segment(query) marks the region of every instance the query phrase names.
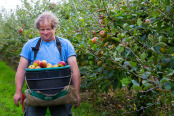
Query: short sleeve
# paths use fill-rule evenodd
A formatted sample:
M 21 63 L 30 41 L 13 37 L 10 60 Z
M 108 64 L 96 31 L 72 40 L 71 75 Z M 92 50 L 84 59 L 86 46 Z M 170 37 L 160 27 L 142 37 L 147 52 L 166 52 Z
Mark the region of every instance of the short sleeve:
M 63 50 L 62 48 L 62 54 L 64 61 L 68 61 L 66 60 L 71 56 L 76 56 L 76 53 L 74 48 L 70 41 L 66 39 L 61 38 L 61 40 L 60 38 L 62 46 Z
M 23 47 L 23 48 L 20 55 L 21 56 L 25 58 L 29 61 L 30 61 L 31 53 L 30 55 L 31 51 L 30 42 L 29 40 Z

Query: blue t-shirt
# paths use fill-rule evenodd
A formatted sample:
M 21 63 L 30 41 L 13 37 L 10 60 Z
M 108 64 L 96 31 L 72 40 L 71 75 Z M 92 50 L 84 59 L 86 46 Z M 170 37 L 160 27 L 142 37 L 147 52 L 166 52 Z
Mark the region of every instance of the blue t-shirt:
M 32 47 L 35 47 L 40 37 L 36 38 L 34 38 L 28 41 L 24 46 L 21 52 L 20 56 L 21 56 L 27 59 L 30 63 L 31 64 L 33 64 L 33 60 L 40 60 L 40 61 L 45 60 L 48 62 L 46 63 L 51 63 L 53 65 L 57 64 L 61 61 L 61 57 L 55 42 L 55 40 L 54 40 L 50 42 L 46 42 L 42 41 L 38 52 L 36 58 L 34 59 L 34 51 L 32 51 Z M 76 55 L 74 47 L 72 45 L 69 40 L 62 38 L 59 37 L 60 43 L 61 41 L 62 48 L 61 48 L 63 60 L 64 61 L 66 62 L 68 58 L 69 57 L 75 55 Z

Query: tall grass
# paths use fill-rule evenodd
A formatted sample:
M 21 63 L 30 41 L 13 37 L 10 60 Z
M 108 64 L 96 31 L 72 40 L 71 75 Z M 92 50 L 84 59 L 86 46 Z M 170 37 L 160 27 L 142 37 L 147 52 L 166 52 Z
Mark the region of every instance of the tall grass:
M 1 61 L 0 62 L 0 116 L 23 116 L 22 107 L 21 105 L 18 107 L 14 104 L 13 97 L 15 90 L 15 71 L 9 66 L 5 63 Z M 72 108 L 72 112 L 73 116 L 101 116 L 101 114 L 100 113 L 95 111 L 93 108 L 92 104 L 88 101 L 84 102 L 82 102 L 80 106 L 76 109 Z M 48 110 L 47 111 L 46 116 L 50 116 L 50 114 Z M 25 89 L 26 85 L 24 85 L 23 92 Z

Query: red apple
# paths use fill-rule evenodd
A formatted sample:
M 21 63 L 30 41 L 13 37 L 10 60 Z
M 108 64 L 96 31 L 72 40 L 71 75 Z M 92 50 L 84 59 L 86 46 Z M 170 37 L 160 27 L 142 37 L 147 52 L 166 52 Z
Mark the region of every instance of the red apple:
M 35 69 L 40 69 L 41 67 L 40 66 L 36 66 Z
M 148 19 L 146 19 L 145 22 L 149 23 L 151 21 Z
M 93 35 L 97 34 L 96 33 L 95 29 L 93 32 Z
M 97 37 L 93 37 L 95 38 L 92 38 L 92 43 L 96 43 L 96 42 L 98 38 Z
M 46 60 L 42 60 L 40 63 L 40 67 L 42 68 L 46 68 L 47 66 L 47 61 Z
M 35 67 L 40 65 L 40 60 L 35 60 L 33 63 L 33 64 Z
M 28 69 L 35 69 L 35 66 L 33 65 L 29 65 Z
M 23 31 L 23 29 L 19 29 L 19 32 L 22 33 Z
M 104 15 L 102 13 L 101 18 L 104 18 Z
M 58 63 L 58 67 L 62 67 L 66 65 L 67 64 L 63 61 L 61 61 Z
M 101 37 L 104 37 L 106 34 L 107 33 L 103 30 L 102 29 L 99 33 L 100 38 Z

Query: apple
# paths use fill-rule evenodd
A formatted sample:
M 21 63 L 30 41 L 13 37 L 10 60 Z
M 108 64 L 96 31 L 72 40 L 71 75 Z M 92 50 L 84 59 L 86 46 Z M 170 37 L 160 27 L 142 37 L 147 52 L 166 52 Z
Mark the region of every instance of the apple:
M 106 33 L 104 30 L 101 30 L 99 33 L 100 38 L 101 37 L 105 37 Z
M 28 69 L 35 69 L 35 66 L 34 65 L 30 65 L 29 64 Z
M 101 18 L 104 18 L 104 15 L 102 13 Z
M 95 38 L 92 38 L 92 43 L 96 43 L 96 42 L 98 38 L 97 37 L 93 37 Z
M 149 23 L 151 21 L 148 19 L 146 19 L 145 22 Z
M 51 66 L 47 65 L 46 69 L 47 68 L 51 68 Z
M 102 51 L 99 53 L 102 55 L 105 53 Z
M 19 33 L 22 33 L 23 31 L 23 29 L 19 29 Z
M 97 34 L 96 33 L 95 29 L 93 32 L 93 35 Z
M 58 65 L 54 65 L 51 67 L 58 67 Z
M 46 68 L 47 66 L 47 61 L 46 60 L 42 60 L 40 63 L 40 67 L 42 68 Z
M 40 66 L 36 66 L 35 69 L 40 69 L 41 67 Z
M 46 65 L 52 67 L 52 65 L 53 64 L 49 63 Z
M 61 61 L 58 63 L 58 67 L 62 67 L 66 65 L 67 64 L 63 61 Z
M 33 63 L 33 64 L 35 67 L 40 65 L 40 60 L 35 60 Z

